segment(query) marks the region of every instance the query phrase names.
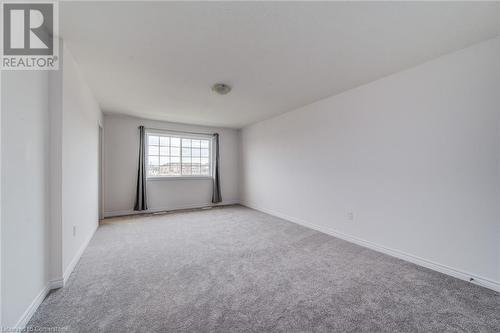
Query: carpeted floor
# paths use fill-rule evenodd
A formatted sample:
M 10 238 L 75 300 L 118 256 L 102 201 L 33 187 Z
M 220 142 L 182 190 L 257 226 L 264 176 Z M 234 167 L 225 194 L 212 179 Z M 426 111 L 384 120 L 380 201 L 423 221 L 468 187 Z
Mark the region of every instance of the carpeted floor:
M 146 217 L 116 219 L 100 226 L 77 266 L 66 287 L 50 294 L 30 321 L 29 326 L 46 327 L 65 327 L 71 332 L 356 332 L 500 332 L 500 294 L 495 292 L 379 253 L 244 207 L 233 207 Z

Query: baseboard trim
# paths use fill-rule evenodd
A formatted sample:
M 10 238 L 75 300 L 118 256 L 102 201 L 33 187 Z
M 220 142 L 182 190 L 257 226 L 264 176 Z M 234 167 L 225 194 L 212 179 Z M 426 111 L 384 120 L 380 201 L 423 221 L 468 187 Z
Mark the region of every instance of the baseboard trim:
M 78 263 L 83 253 L 87 247 L 94 235 L 98 227 L 98 223 L 96 223 L 96 225 L 94 229 L 81 246 L 68 266 L 65 270 L 63 274 L 62 280 L 62 284 L 63 285 L 58 288 L 65 286 L 71 274 Z M 60 282 L 61 279 L 56 279 L 58 280 L 53 280 L 59 282 Z
M 392 256 L 441 273 L 496 291 L 500 293 L 500 282 L 479 276 L 475 274 L 457 269 L 438 263 L 413 255 L 394 249 L 390 248 L 368 241 L 340 232 L 331 228 L 316 225 L 278 212 L 249 203 L 241 203 L 243 206 L 263 212 L 317 231 L 336 237 L 361 246 Z
M 213 207 L 231 205 L 239 204 L 239 200 L 229 200 L 223 202 L 219 204 L 207 203 L 203 203 L 187 205 L 182 205 L 173 207 L 163 208 L 149 209 L 145 211 L 123 210 L 116 211 L 104 212 L 104 218 L 107 218 L 123 216 L 143 214 L 147 214 L 167 211 L 171 211 L 189 209 L 194 209 L 208 207 Z
M 51 290 L 56 289 L 63 288 L 77 264 L 83 253 L 87 247 L 90 241 L 94 235 L 98 225 L 96 223 L 96 227 L 91 234 L 85 241 L 82 245 L 73 259 L 70 264 L 65 271 L 63 277 L 51 280 L 47 284 L 39 294 L 35 298 L 22 315 L 16 324 L 14 328 L 17 331 L 21 331 L 25 329 L 28 323 L 40 305 Z
M 62 278 L 58 278 L 60 279 L 56 279 L 49 281 L 49 282 L 48 286 L 50 290 L 57 289 L 64 287 L 64 279 Z
M 38 308 L 50 291 L 50 289 L 48 285 L 47 286 L 43 288 L 28 307 L 16 324 L 14 328 L 15 332 L 24 330 L 26 326 Z

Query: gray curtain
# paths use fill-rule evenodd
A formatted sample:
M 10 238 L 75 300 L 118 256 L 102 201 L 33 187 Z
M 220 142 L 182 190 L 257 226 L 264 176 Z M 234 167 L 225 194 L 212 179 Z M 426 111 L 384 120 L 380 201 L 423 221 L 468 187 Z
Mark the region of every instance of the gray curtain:
M 147 204 L 146 181 L 145 156 L 145 131 L 144 126 L 139 126 L 139 150 L 138 169 L 137 180 L 136 195 L 134 209 L 136 211 L 140 211 L 147 210 Z
M 220 162 L 219 151 L 219 135 L 220 134 L 217 133 L 213 134 L 215 153 L 213 165 L 214 169 L 213 180 L 213 184 L 212 203 L 218 203 L 222 201 L 220 186 L 219 173 L 219 166 Z

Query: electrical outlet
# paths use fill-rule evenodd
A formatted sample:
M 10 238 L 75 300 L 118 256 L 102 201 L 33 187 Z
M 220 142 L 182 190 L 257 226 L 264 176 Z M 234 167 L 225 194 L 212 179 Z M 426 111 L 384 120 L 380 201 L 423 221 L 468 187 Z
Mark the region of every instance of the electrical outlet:
M 76 226 L 73 226 L 73 237 L 77 236 L 76 235 Z
M 354 212 L 348 212 L 347 215 L 347 220 L 350 221 L 354 221 Z

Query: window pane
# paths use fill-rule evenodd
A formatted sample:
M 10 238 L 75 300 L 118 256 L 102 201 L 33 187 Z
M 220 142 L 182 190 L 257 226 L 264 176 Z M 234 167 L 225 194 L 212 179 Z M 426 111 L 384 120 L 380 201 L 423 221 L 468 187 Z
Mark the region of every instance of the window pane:
M 193 164 L 192 167 L 192 175 L 200 175 L 200 165 L 197 165 Z
M 159 167 L 157 166 L 149 166 L 148 171 L 148 175 L 153 176 L 158 176 L 159 174 Z
M 165 137 L 163 136 L 161 137 L 160 138 L 160 145 L 163 146 L 169 146 L 169 141 L 170 143 L 169 137 Z
M 160 155 L 167 156 L 169 155 L 169 147 L 166 147 L 160 146 Z
M 171 147 L 170 150 L 170 155 L 173 156 L 180 156 L 180 148 L 176 147 Z
M 169 157 L 164 156 L 160 156 L 159 162 L 161 162 L 158 164 L 162 165 L 165 165 L 169 163 Z
M 169 164 L 164 164 L 166 165 L 161 165 L 159 168 L 159 174 L 160 176 L 164 176 L 169 175 Z
M 200 174 L 203 175 L 207 175 L 208 177 L 209 173 L 209 165 L 201 165 Z
M 159 165 L 159 157 L 157 156 L 149 156 L 148 160 L 148 164 L 150 165 L 157 166 Z
M 171 136 L 170 141 L 171 146 L 176 147 L 180 147 L 180 138 L 176 137 L 172 137 Z
M 174 175 L 172 171 L 172 167 L 169 163 L 168 165 L 164 166 L 164 171 L 163 175 L 166 176 L 170 176 Z
M 170 175 L 181 175 L 181 173 L 180 164 L 178 163 L 176 164 L 171 164 L 170 169 Z
M 159 150 L 157 149 L 160 147 L 156 146 L 148 146 L 148 155 L 158 155 Z
M 182 167 L 182 174 L 185 175 L 191 175 L 191 164 L 189 163 L 187 164 L 183 164 Z
M 184 138 L 172 136 L 156 135 L 148 135 L 147 140 L 148 145 L 147 152 L 147 176 L 210 176 L 210 139 L 205 139 L 184 137 Z
M 159 143 L 159 138 L 158 136 L 150 135 L 148 137 L 148 145 L 158 145 Z

